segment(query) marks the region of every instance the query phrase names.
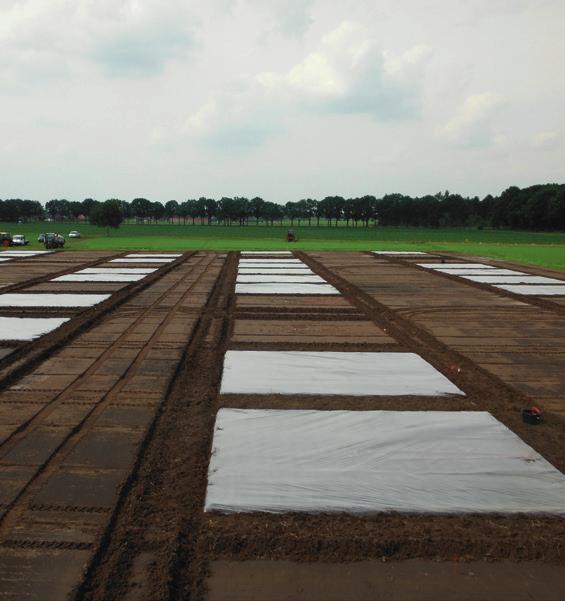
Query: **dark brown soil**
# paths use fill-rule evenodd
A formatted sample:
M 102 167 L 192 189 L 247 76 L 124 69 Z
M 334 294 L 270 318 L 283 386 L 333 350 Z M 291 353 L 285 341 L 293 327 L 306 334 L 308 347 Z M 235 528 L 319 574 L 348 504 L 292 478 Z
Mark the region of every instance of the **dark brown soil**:
M 99 506 L 89 508 L 86 498 L 78 496 L 88 518 L 72 543 L 86 545 L 94 558 L 75 598 L 93 601 L 126 600 L 205 599 L 210 562 L 217 559 L 318 561 L 339 562 L 367 559 L 441 558 L 530 560 L 565 563 L 565 519 L 524 516 L 469 515 L 461 516 L 383 514 L 365 518 L 342 514 L 230 515 L 204 514 L 203 509 L 214 421 L 219 407 L 328 409 L 461 410 L 489 411 L 561 470 L 565 471 L 564 424 L 550 415 L 541 427 L 523 424 L 519 410 L 536 400 L 513 382 L 508 368 L 519 364 L 521 375 L 545 364 L 536 361 L 541 347 L 516 359 L 509 356 L 512 331 L 509 325 L 519 318 L 531 328 L 523 331 L 527 341 L 543 330 L 543 345 L 550 344 L 556 312 L 542 319 L 529 313 L 532 305 L 422 272 L 403 261 L 397 262 L 356 253 L 298 253 L 309 266 L 343 292 L 342 298 L 233 296 L 237 255 L 230 253 L 221 273 L 211 271 L 203 276 L 203 287 L 190 295 L 195 305 L 186 311 L 186 323 L 179 320 L 166 329 L 156 320 L 120 339 L 120 350 L 99 372 L 92 369 L 110 341 L 115 341 L 129 316 L 110 312 L 73 347 L 71 361 L 84 361 L 75 368 L 91 374 L 61 406 L 56 418 L 43 408 L 66 376 L 77 376 L 67 360 L 18 378 L 18 388 L 4 394 L 5 402 L 31 404 L 40 390 L 45 403 L 39 407 L 44 425 L 51 415 L 49 435 L 39 440 L 39 446 L 49 444 L 57 428 L 81 418 L 79 408 L 98 406 L 97 423 L 74 449 L 70 462 L 61 460 L 59 477 L 65 482 L 82 482 L 81 487 L 93 485 L 84 479 L 87 468 L 99 470 Z M 218 395 L 224 353 L 227 348 L 409 351 L 418 353 L 466 393 L 466 397 L 355 397 Z M 62 522 L 60 505 L 68 502 L 64 487 L 51 486 L 39 499 L 55 524 Z M 128 372 L 128 353 L 137 354 L 157 332 L 161 332 L 151 350 L 147 349 L 136 373 Z M 545 381 L 560 380 L 560 359 L 546 364 Z M 30 476 L 24 466 L 10 473 L 15 489 Z M 120 469 L 127 479 L 118 497 L 111 477 Z M 104 403 L 104 393 L 126 374 L 130 375 L 112 394 L 112 403 Z M 484 329 L 475 337 L 464 329 L 482 321 Z M 37 515 L 28 515 L 21 528 L 36 524 Z M 30 407 L 20 419 L 35 419 L 36 409 Z M 555 356 L 562 352 L 554 340 Z M 387 273 L 373 267 L 393 268 Z

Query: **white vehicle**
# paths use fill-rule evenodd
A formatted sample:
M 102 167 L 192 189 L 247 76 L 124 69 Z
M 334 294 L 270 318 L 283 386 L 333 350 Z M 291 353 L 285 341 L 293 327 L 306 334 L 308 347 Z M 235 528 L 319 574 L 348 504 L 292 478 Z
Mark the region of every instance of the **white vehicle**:
M 28 239 L 27 241 L 24 235 L 13 235 L 11 245 L 14 246 L 24 246 L 28 244 L 30 244 L 29 243 Z
M 76 231 L 71 231 L 68 235 L 69 238 L 80 238 L 81 236 L 80 232 Z

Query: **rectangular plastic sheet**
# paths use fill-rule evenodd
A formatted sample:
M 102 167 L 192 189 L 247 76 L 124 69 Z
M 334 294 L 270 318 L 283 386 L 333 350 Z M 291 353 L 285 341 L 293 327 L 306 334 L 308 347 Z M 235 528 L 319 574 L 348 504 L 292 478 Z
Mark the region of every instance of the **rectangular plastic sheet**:
M 241 269 L 286 269 L 297 269 L 302 270 L 308 267 L 303 263 L 275 263 L 264 261 L 266 262 L 256 262 L 244 263 L 240 262 L 238 268 Z
M 9 293 L 5 294 L 0 294 L 0 307 L 18 307 L 27 308 L 31 307 L 56 308 L 67 307 L 71 308 L 78 307 L 88 307 L 99 303 L 110 297 L 110 294 L 85 294 L 47 293 Z
M 183 255 L 181 253 L 135 253 L 126 255 L 127 258 L 173 258 L 175 259 Z
M 12 257 L 0 257 L 0 262 L 8 262 L 12 260 L 14 258 Z
M 274 283 L 252 284 L 242 284 L 240 283 L 235 285 L 235 294 L 273 295 L 340 295 L 339 291 L 329 284 L 311 284 L 289 283 Z
M 371 251 L 375 254 L 380 255 L 403 256 L 409 256 L 428 255 L 429 253 L 421 251 Z
M 174 258 L 167 259 L 163 258 L 118 258 L 109 260 L 112 263 L 128 263 L 132 264 L 137 263 L 149 264 L 154 263 L 169 263 L 174 261 Z
M 308 268 L 289 268 L 291 269 L 283 268 L 270 268 L 256 267 L 250 268 L 238 267 L 238 274 L 246 274 L 281 275 L 285 274 L 292 275 L 312 275 L 315 273 Z
M 504 285 L 495 285 L 495 287 L 511 292 L 524 295 L 547 296 L 561 296 L 565 295 L 565 285 L 533 285 L 508 284 Z
M 565 285 L 565 281 L 553 278 L 542 276 L 536 276 L 527 274 L 521 275 L 493 275 L 491 276 L 489 271 L 489 275 L 475 276 L 460 276 L 471 281 L 488 284 L 561 284 Z
M 325 283 L 325 280 L 319 276 L 314 274 L 310 275 L 269 275 L 247 274 L 238 274 L 236 282 L 239 283 L 264 283 L 268 282 L 281 283 L 319 283 L 317 284 Z
M 485 276 L 486 273 L 488 276 L 501 275 L 527 275 L 522 272 L 512 270 L 508 269 L 502 269 L 494 268 L 490 269 L 486 272 L 482 269 L 459 269 L 455 270 L 448 268 L 437 268 L 433 270 L 435 271 L 460 276 L 469 276 L 476 275 Z
M 241 254 L 243 256 L 250 256 L 259 255 L 272 256 L 270 255 L 279 256 L 292 256 L 292 253 L 289 251 L 242 251 Z
M 353 514 L 368 514 L 391 511 L 421 513 L 500 513 L 565 514 L 565 477 L 542 457 L 490 414 L 485 412 L 397 411 L 329 411 L 220 409 L 216 419 L 205 506 L 205 511 L 234 512 L 345 512 Z
M 450 270 L 469 269 L 494 269 L 495 267 L 488 265 L 477 263 L 419 263 L 418 265 L 425 268 L 434 269 Z
M 84 274 L 142 274 L 147 275 L 156 271 L 157 271 L 157 268 L 141 268 L 129 267 L 125 266 L 123 267 L 101 268 L 86 268 L 81 270 L 75 273 Z
M 60 276 L 49 281 L 56 282 L 134 282 L 143 279 L 147 275 L 141 274 L 128 274 L 123 272 L 112 274 L 86 274 L 79 272 Z
M 411 353 L 370 352 L 318 352 L 296 351 L 249 351 L 229 350 L 225 356 L 221 393 L 252 394 L 281 394 L 369 396 L 414 395 L 436 396 L 452 394 L 464 395 L 454 384 L 418 355 Z
M 296 258 L 270 258 L 261 259 L 257 257 L 252 258 L 240 258 L 239 263 L 240 265 L 249 264 L 279 264 L 283 266 L 286 264 L 300 264 L 305 265 L 302 261 Z
M 48 333 L 56 329 L 69 320 L 69 318 L 30 318 L 8 317 L 0 317 L 0 340 L 13 341 L 29 341 Z

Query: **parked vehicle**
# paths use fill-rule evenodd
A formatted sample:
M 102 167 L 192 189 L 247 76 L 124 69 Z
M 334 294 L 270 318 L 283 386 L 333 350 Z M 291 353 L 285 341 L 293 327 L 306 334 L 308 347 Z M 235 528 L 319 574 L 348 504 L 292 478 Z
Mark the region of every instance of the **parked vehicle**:
M 25 245 L 29 244 L 29 240 L 25 239 L 25 235 L 13 235 L 12 240 L 12 246 L 25 246 Z
M 69 238 L 80 238 L 81 236 L 80 232 L 76 231 L 71 231 L 68 235 Z
M 64 247 L 65 242 L 65 238 L 61 235 L 57 233 L 46 233 L 44 240 L 44 245 L 46 249 L 51 249 L 60 248 Z
M 6 247 L 11 246 L 12 242 L 12 236 L 10 233 L 6 232 L 0 232 L 0 245 L 4 247 Z
M 43 243 L 44 243 L 46 234 L 44 233 L 40 233 L 37 239 L 38 242 Z

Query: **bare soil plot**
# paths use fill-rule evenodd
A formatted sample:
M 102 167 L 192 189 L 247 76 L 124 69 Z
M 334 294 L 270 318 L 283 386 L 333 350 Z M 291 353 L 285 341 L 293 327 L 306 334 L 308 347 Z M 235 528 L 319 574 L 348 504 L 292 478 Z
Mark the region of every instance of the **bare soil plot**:
M 177 368 L 203 308 L 222 266 L 222 260 L 212 254 L 195 256 L 169 272 L 121 306 L 98 325 L 80 336 L 0 395 L 0 405 L 29 407 L 16 420 L 10 412 L 0 413 L 8 435 L 0 447 L 0 469 L 11 484 L 0 505 L 4 514 L 0 526 L 0 565 L 7 566 L 23 557 L 37 556 L 51 570 L 56 569 L 57 558 L 50 555 L 49 546 L 54 543 L 70 552 L 68 578 L 63 578 L 66 596 L 79 585 L 87 559 L 91 560 L 125 483 Z M 47 571 L 31 579 L 34 586 L 21 582 L 28 594 L 25 598 L 39 598 L 41 589 L 50 590 Z M 18 586 L 14 579 L 26 578 L 26 571 L 20 571 L 0 584 L 0 590 Z M 71 570 L 75 557 L 82 567 L 78 573 Z M 201 300 L 195 303 L 192 293 Z
M 518 373 L 530 385 L 554 394 L 559 390 L 563 352 L 560 315 L 510 295 L 420 269 L 421 257 L 387 257 L 358 253 L 324 253 L 298 254 L 312 269 L 340 292 L 333 296 L 235 294 L 236 256 L 232 253 L 224 260 L 201 252 L 153 282 L 13 384 L 0 398 L 1 480 L 0 566 L 32 566 L 20 572 L 34 591 L 38 581 L 50 591 L 49 570 L 64 570 L 60 582 L 79 587 L 78 598 L 96 601 L 111 599 L 221 598 L 232 582 L 233 598 L 270 599 L 281 561 L 288 561 L 280 591 L 294 597 L 293 582 L 312 596 L 325 569 L 332 591 L 349 591 L 352 600 L 373 587 L 368 568 L 353 582 L 343 562 L 369 560 L 396 567 L 404 580 L 419 582 L 419 567 L 402 561 L 413 558 L 529 560 L 557 587 L 563 583 L 545 565 L 564 561 L 565 520 L 528 514 L 519 517 L 467 514 L 454 516 L 387 513 L 366 517 L 336 513 L 228 514 L 203 513 L 214 423 L 221 406 L 254 409 L 338 409 L 406 411 L 407 397 L 337 397 L 329 404 L 325 396 L 232 395 L 231 399 L 219 395 L 224 355 L 228 349 L 402 352 L 416 353 L 465 393 L 453 408 L 453 398 L 411 397 L 419 410 L 489 412 L 559 470 L 565 469 L 562 447 L 563 427 L 548 411 L 546 424 L 535 428 L 521 423 L 520 408 L 536 400 L 546 409 L 557 397 L 530 396 L 514 384 Z M 487 595 L 504 589 L 491 582 L 507 582 L 516 569 L 494 562 L 483 581 Z M 259 559 L 269 561 L 257 578 L 246 577 Z M 54 550 L 69 554 L 68 568 L 61 568 Z M 260 582 L 272 575 L 272 590 Z M 231 561 L 223 572 L 218 569 L 224 559 Z M 382 577 L 394 577 L 393 568 Z

